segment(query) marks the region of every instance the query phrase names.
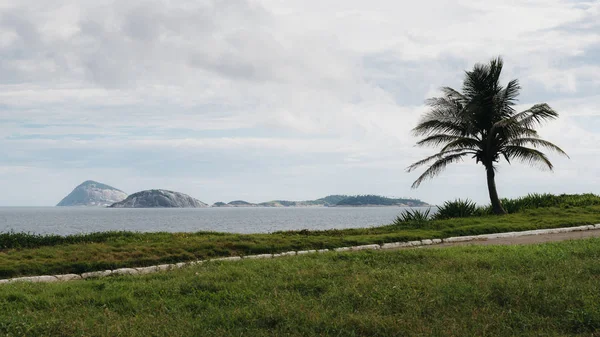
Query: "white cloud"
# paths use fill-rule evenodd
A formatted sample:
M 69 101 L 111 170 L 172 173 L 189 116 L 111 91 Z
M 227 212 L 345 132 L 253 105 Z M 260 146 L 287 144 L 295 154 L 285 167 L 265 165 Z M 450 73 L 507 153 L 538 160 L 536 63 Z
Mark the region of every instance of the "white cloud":
M 439 201 L 452 196 L 459 181 L 467 178 L 460 170 L 453 170 L 417 191 L 407 191 L 413 176 L 403 173 L 404 166 L 435 150 L 413 148 L 416 139 L 409 133 L 423 111 L 422 101 L 444 84 L 459 88 L 463 70 L 499 54 L 506 58 L 505 78 L 521 78 L 526 105 L 548 100 L 562 117 L 541 130 L 543 136 L 569 150 L 573 160 L 561 162 L 551 179 L 576 185 L 566 172 L 576 172 L 593 182 L 592 171 L 576 171 L 579 166 L 597 164 L 588 154 L 594 153 L 599 134 L 572 119 L 578 116 L 598 116 L 600 65 L 592 52 L 600 43 L 600 4 L 551 0 L 486 3 L 474 0 L 413 2 L 378 0 L 368 2 L 353 0 L 309 1 L 304 0 L 166 1 L 63 1 L 7 0 L 0 3 L 0 121 L 1 167 L 36 166 L 42 173 L 76 161 L 76 155 L 118 158 L 117 150 L 126 148 L 128 157 L 138 151 L 149 157 L 170 149 L 195 155 L 221 150 L 223 158 L 262 154 L 267 162 L 295 179 L 317 182 L 316 192 L 347 186 L 347 193 L 389 193 L 394 189 Z M 172 175 L 139 177 L 124 157 L 120 173 L 146 182 L 156 179 L 175 181 Z M 474 180 L 464 190 L 483 201 L 486 193 L 477 192 L 483 180 Z M 287 197 L 292 191 L 270 187 L 273 198 Z M 513 178 L 530 177 L 517 166 L 507 170 Z M 12 180 L 26 185 L 37 173 L 30 172 Z M 517 194 L 525 190 L 507 180 L 507 194 Z M 224 165 L 216 156 L 209 164 L 212 173 Z M 206 182 L 202 172 L 184 179 Z M 476 165 L 459 165 L 474 174 L 480 173 Z M 255 183 L 278 184 L 257 175 Z M 192 161 L 181 155 L 179 166 Z M 47 124 L 41 129 L 25 124 Z M 370 181 L 375 190 L 366 191 Z M 142 183 L 131 187 L 151 187 Z

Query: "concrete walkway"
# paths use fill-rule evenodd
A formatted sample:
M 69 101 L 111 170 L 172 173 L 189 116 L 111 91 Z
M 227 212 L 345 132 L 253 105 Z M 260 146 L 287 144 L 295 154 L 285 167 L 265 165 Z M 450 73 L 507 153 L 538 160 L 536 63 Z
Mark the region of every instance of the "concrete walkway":
M 435 246 L 438 247 L 460 246 L 465 245 L 516 245 L 535 244 L 560 241 L 582 239 L 594 237 L 600 237 L 600 229 L 583 231 L 567 232 L 533 235 L 510 237 L 498 238 L 486 240 L 476 240 L 463 242 L 443 243 Z

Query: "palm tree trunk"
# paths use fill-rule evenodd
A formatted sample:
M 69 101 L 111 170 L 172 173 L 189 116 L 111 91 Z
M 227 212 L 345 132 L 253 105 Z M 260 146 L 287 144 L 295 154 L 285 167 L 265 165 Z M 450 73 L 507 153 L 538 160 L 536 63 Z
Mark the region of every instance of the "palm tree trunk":
M 486 165 L 487 181 L 488 189 L 492 207 L 494 214 L 500 215 L 507 214 L 507 213 L 502 206 L 501 202 L 498 195 L 495 182 L 495 174 L 494 169 L 492 165 Z

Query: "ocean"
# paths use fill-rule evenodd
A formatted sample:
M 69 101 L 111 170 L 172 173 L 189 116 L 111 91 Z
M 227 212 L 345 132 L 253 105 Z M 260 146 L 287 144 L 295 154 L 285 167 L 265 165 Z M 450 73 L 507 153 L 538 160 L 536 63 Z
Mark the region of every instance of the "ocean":
M 189 209 L 159 208 L 147 209 L 122 209 L 75 207 L 0 207 L 0 232 L 24 232 L 40 234 L 54 234 L 65 235 L 106 231 L 173 232 L 186 232 L 209 231 L 236 233 L 268 233 L 278 231 L 299 230 L 303 229 L 316 230 L 372 227 L 389 224 L 406 208 L 398 207 L 306 207 L 274 208 L 263 207 L 251 208 L 207 208 Z M 432 213 L 436 209 L 432 206 Z

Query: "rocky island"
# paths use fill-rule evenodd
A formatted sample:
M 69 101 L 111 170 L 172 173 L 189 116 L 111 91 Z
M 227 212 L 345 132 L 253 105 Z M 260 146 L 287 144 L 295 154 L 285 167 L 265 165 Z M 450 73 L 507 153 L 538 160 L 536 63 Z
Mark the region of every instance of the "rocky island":
M 124 192 L 111 186 L 94 181 L 88 180 L 78 186 L 68 195 L 57 204 L 57 206 L 88 206 L 105 207 L 124 200 L 128 195 Z
M 331 195 L 326 197 L 314 200 L 297 201 L 277 200 L 259 203 L 252 203 L 241 200 L 232 201 L 228 203 L 220 202 L 213 203 L 212 207 L 337 207 L 377 207 L 386 206 L 409 207 L 426 207 L 431 205 L 418 199 L 402 198 L 390 198 L 374 195 L 358 195 L 354 196 L 342 195 Z
M 295 201 L 283 200 L 276 200 L 260 203 L 259 206 L 268 207 L 324 207 L 333 206 L 342 200 L 343 200 L 349 197 L 345 195 L 330 195 L 325 197 L 314 200 Z
M 255 207 L 260 206 L 260 205 L 241 200 L 236 200 L 228 203 L 221 202 L 217 202 L 212 205 L 212 207 Z
M 359 195 L 355 196 L 351 196 L 344 199 L 335 204 L 334 206 L 364 207 L 375 206 L 388 206 L 411 207 L 426 207 L 430 205 L 422 201 L 417 199 L 397 198 L 389 198 L 376 195 Z
M 254 203 L 242 200 L 235 200 L 228 203 L 222 202 L 217 202 L 210 206 L 186 194 L 160 189 L 147 190 L 135 193 L 129 196 L 124 192 L 111 186 L 90 180 L 78 186 L 56 206 L 96 206 L 116 208 L 193 208 L 216 207 L 372 207 L 389 206 L 412 207 L 426 207 L 430 205 L 418 199 L 401 198 L 397 199 L 384 197 L 376 195 L 330 195 L 319 199 L 299 201 L 281 200 L 275 200 L 258 203 Z
M 187 195 L 182 193 L 159 189 L 154 190 L 148 190 L 135 193 L 131 195 L 124 200 L 120 202 L 115 203 L 110 206 L 112 208 L 201 208 L 208 207 L 208 205 Z

